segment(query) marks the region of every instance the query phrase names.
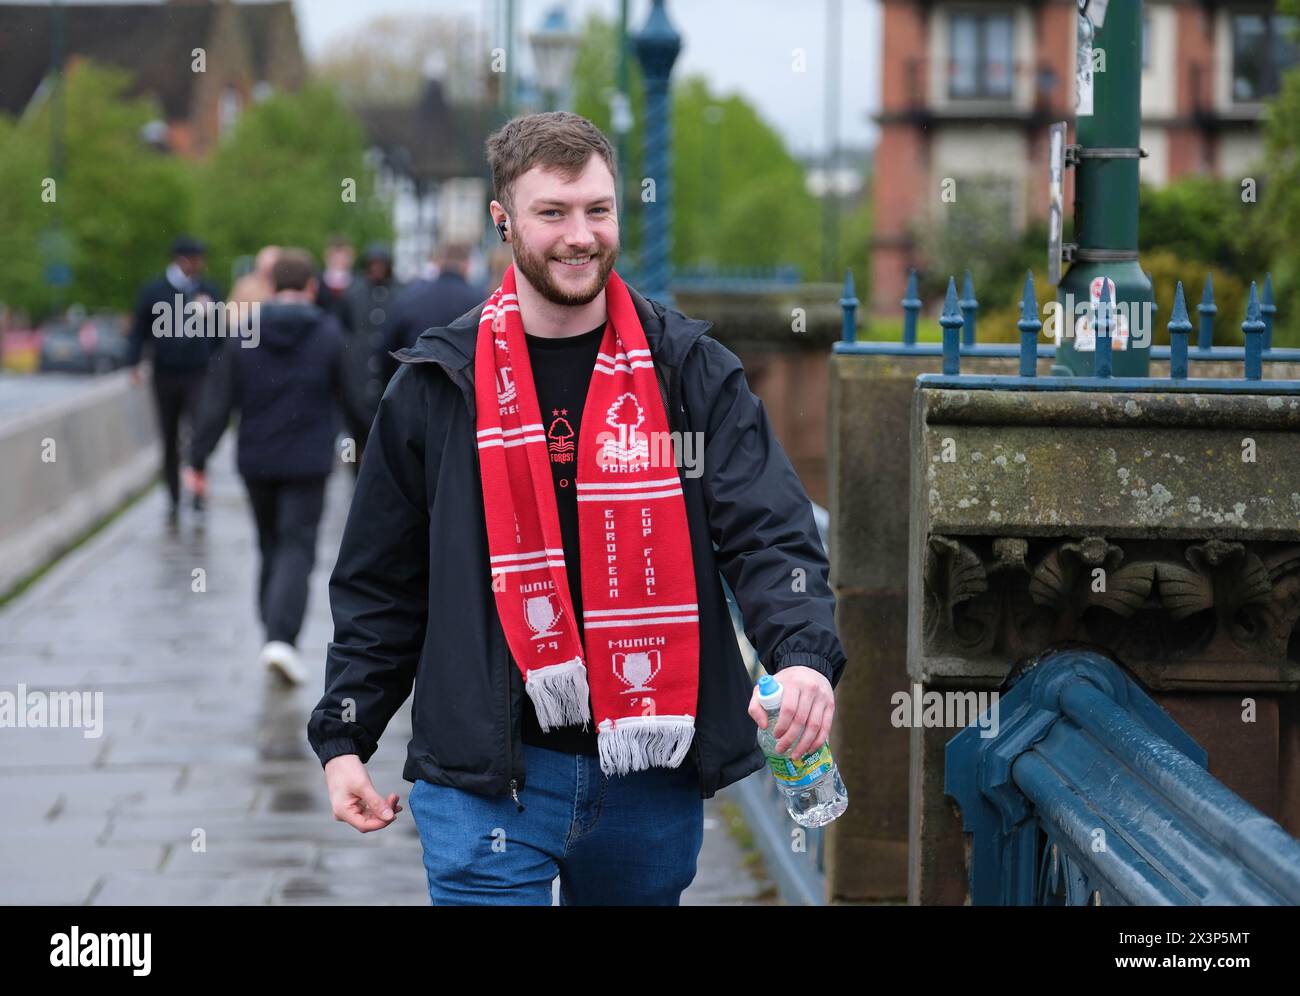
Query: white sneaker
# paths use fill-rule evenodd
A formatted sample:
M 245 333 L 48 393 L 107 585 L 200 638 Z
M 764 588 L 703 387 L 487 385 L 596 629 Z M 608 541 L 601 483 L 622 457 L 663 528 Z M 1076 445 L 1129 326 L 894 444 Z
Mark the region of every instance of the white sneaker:
M 263 648 L 259 657 L 259 663 L 280 673 L 282 677 L 292 684 L 300 684 L 306 681 L 308 675 L 299 655 L 293 646 L 282 641 L 269 641 Z

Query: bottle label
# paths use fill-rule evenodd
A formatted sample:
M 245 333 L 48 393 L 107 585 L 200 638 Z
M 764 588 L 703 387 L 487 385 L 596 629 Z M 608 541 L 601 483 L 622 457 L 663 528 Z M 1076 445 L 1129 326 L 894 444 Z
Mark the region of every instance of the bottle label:
M 800 788 L 810 785 L 829 771 L 833 763 L 828 742 L 814 752 L 806 754 L 797 759 L 786 756 L 767 755 L 768 766 L 778 781 L 787 787 Z

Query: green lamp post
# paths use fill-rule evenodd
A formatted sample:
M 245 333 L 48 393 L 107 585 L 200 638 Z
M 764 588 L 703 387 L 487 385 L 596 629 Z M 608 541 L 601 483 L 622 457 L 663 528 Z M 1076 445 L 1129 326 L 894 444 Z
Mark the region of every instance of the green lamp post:
M 1076 133 L 1077 145 L 1066 148 L 1066 162 L 1075 166 L 1074 224 L 1077 243 L 1067 249 L 1070 265 L 1056 288 L 1062 327 L 1054 374 L 1093 376 L 1097 322 L 1096 303 L 1108 298 L 1116 303 L 1115 318 L 1108 323 L 1112 332 L 1113 376 L 1144 376 L 1148 375 L 1154 304 L 1152 288 L 1138 261 L 1138 226 L 1142 20 L 1142 0 L 1078 0 L 1078 25 Z

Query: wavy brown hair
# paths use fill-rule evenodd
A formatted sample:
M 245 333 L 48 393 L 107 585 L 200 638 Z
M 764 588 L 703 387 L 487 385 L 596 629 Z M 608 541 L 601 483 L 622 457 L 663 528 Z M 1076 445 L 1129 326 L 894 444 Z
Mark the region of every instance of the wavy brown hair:
M 616 155 L 613 147 L 604 134 L 588 119 L 569 112 L 558 111 L 525 115 L 512 119 L 491 135 L 486 142 L 487 157 L 492 174 L 495 198 L 513 215 L 512 187 L 515 180 L 530 169 L 539 165 L 557 172 L 567 180 L 575 179 L 583 170 L 592 154 L 600 155 L 613 176 L 617 177 Z

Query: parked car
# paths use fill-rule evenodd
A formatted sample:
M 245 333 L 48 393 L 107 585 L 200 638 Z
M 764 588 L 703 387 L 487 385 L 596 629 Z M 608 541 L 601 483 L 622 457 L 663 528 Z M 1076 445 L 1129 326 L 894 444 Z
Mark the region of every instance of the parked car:
M 41 326 L 41 350 L 40 368 L 42 372 L 106 373 L 126 365 L 128 324 L 126 317 L 114 314 L 93 314 L 81 316 L 67 316 L 51 319 Z

